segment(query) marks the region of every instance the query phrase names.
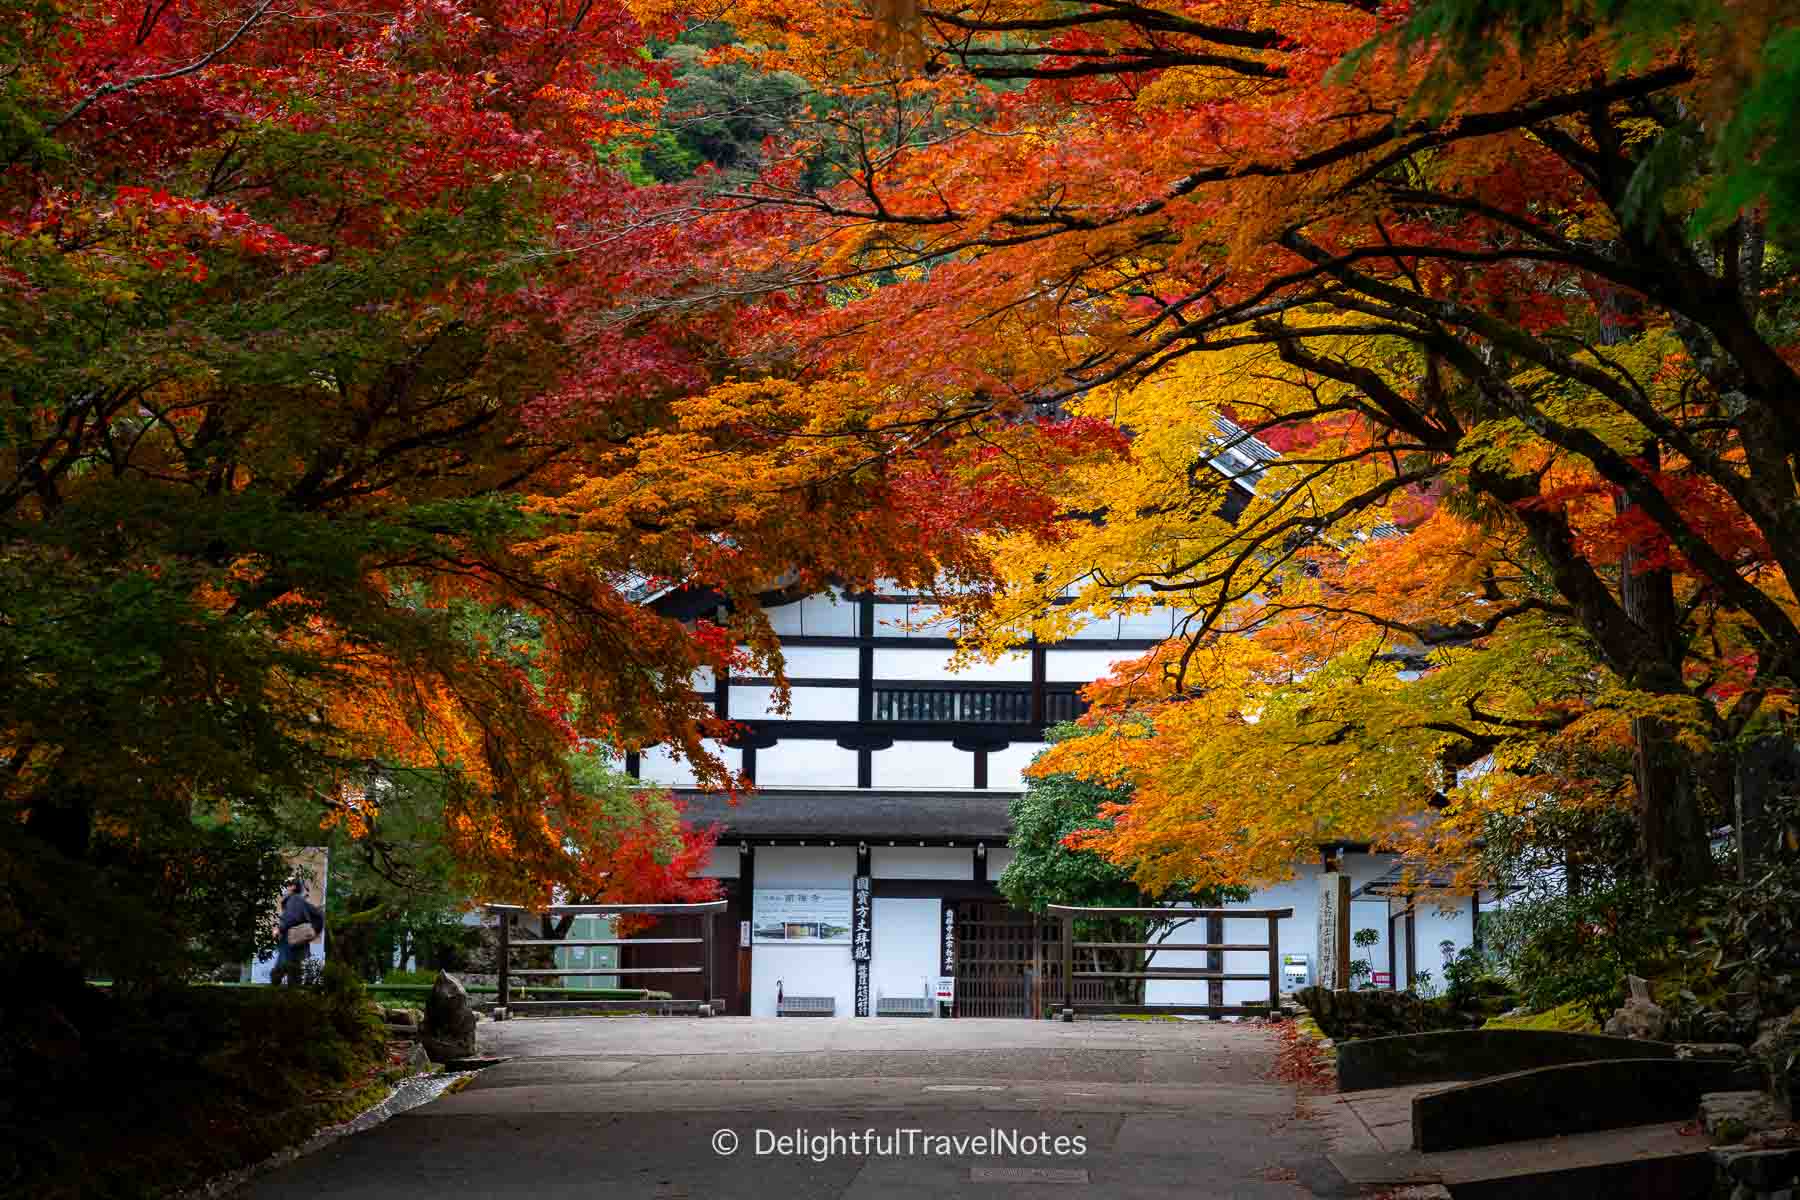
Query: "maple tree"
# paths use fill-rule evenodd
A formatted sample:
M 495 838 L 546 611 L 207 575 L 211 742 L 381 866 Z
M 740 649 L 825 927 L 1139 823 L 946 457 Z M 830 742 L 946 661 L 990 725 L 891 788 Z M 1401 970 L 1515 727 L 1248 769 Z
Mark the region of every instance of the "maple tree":
M 1152 890 L 1120 863 L 1079 845 L 1081 838 L 1110 830 L 1112 823 L 1100 814 L 1132 799 L 1130 784 L 1095 782 L 1090 766 L 1087 775 L 1063 774 L 1047 767 L 1028 776 L 1025 789 L 1009 806 L 1011 858 L 995 885 L 1016 909 L 1042 914 L 1050 904 L 1114 908 L 1136 908 L 1172 904 L 1212 907 L 1249 898 L 1248 888 L 1196 884 L 1190 879 L 1171 879 Z M 1160 920 L 1116 916 L 1085 918 L 1077 924 L 1077 938 L 1102 943 L 1163 942 L 1192 924 L 1192 919 Z M 1139 972 L 1155 962 L 1157 951 L 1120 950 L 1116 947 L 1084 950 L 1097 970 Z M 1109 980 L 1110 990 L 1124 1003 L 1143 1004 L 1144 979 Z M 1069 722 L 1047 729 L 1046 740 L 1053 745 L 1083 735 L 1083 730 Z
M 1191 674 L 1202 653 L 1170 651 L 1154 721 L 1159 737 L 1213 701 L 1265 685 L 1246 645 L 1214 646 L 1214 635 L 1247 628 L 1272 590 L 1292 588 L 1317 546 L 1349 544 L 1453 500 L 1476 524 L 1504 526 L 1534 588 L 1495 598 L 1498 626 L 1550 616 L 1610 683 L 1586 688 L 1625 723 L 1634 807 L 1648 870 L 1663 880 L 1703 878 L 1711 869 L 1707 830 L 1728 804 L 1735 747 L 1783 717 L 1800 644 L 1791 583 L 1797 568 L 1792 277 L 1780 142 L 1768 144 L 1770 97 L 1789 87 L 1793 13 L 1772 3 L 1631 19 L 1619 7 L 1475 5 L 991 4 L 864 9 L 770 1 L 734 12 L 763 64 L 808 78 L 833 104 L 759 180 L 718 190 L 711 218 L 735 240 L 681 300 L 752 291 L 781 299 L 749 346 L 780 347 L 780 384 L 736 384 L 722 396 L 777 387 L 783 408 L 811 414 L 807 437 L 851 430 L 900 476 L 962 483 L 919 490 L 944 526 L 976 533 L 1005 582 L 961 611 L 988 648 L 1067 627 L 1058 601 L 1104 612 L 1149 602 L 1137 588 L 1193 608 L 1189 642 L 1221 657 L 1227 683 Z M 1219 850 L 1222 872 L 1280 859 L 1227 850 L 1244 828 L 1311 826 L 1299 816 L 1205 822 L 1191 791 L 1169 798 L 1167 837 L 1114 845 L 1128 858 Z M 1277 464 L 1232 459 L 1218 417 L 1283 453 Z M 1431 745 L 1416 743 L 1411 805 L 1446 788 Z M 1127 432 L 1129 442 L 1045 436 L 1070 418 Z M 792 307 L 788 297 L 822 291 L 836 304 Z M 1150 822 L 1154 794 L 1139 793 L 1133 820 Z M 1376 619 L 1367 631 L 1415 637 Z
M 732 731 L 690 686 L 696 672 L 731 666 L 778 675 L 776 648 L 755 599 L 779 579 L 933 578 L 941 565 L 911 515 L 854 475 L 857 452 L 840 450 L 844 478 L 792 464 L 780 406 L 677 408 L 677 400 L 724 379 L 732 341 L 767 318 L 723 299 L 670 314 L 636 305 L 640 292 L 666 293 L 679 227 L 666 211 L 698 185 L 637 188 L 615 161 L 664 101 L 672 67 L 645 47 L 680 30 L 680 15 L 645 6 L 487 0 L 474 4 L 43 0 L 0 32 L 0 790 L 0 921 L 9 961 L 162 973 L 153 938 L 120 963 L 96 932 L 141 901 L 144 881 L 100 871 L 104 848 L 155 843 L 176 856 L 201 812 L 249 820 L 295 811 L 370 845 L 380 841 L 383 788 L 403 774 L 441 790 L 445 842 L 475 898 L 524 902 L 698 895 L 714 885 L 688 877 L 711 843 L 661 793 L 595 785 L 590 755 L 668 743 L 712 786 L 739 785 L 712 748 Z M 716 621 L 660 611 L 645 601 L 671 588 L 720 597 Z

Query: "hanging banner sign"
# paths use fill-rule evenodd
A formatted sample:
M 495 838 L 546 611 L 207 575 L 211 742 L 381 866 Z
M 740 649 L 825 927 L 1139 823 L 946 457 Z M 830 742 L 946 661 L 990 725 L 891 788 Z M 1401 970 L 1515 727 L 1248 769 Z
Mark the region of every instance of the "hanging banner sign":
M 871 965 L 866 961 L 856 961 L 855 966 L 855 1017 L 867 1017 L 871 1015 L 869 998 L 870 984 L 869 970 Z

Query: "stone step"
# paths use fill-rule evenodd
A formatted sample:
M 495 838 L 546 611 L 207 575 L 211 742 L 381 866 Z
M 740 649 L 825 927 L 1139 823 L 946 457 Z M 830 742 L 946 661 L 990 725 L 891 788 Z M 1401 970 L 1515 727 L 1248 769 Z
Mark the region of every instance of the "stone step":
M 1530 1197 L 1534 1200 L 1596 1200 L 1603 1197 L 1630 1197 L 1643 1200 L 1687 1200 L 1708 1195 L 1716 1175 L 1709 1141 L 1690 1123 L 1672 1122 L 1424 1154 L 1408 1149 L 1383 1149 L 1368 1142 L 1333 1151 L 1328 1159 L 1350 1183 L 1373 1187 L 1442 1184 L 1455 1200 L 1500 1200 L 1512 1197 Z
M 1638 1059 L 1596 1061 L 1544 1067 L 1423 1091 L 1411 1104 L 1411 1146 L 1425 1152 L 1438 1152 L 1688 1119 L 1698 1112 L 1703 1094 L 1756 1087 L 1760 1080 L 1759 1070 L 1740 1061 L 1707 1059 Z

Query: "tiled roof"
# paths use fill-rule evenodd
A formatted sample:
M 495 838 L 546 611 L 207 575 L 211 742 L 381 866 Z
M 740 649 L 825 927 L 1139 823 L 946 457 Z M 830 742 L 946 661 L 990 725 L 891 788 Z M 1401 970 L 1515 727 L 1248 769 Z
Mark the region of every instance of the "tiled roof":
M 684 790 L 675 792 L 687 804 L 686 817 L 699 826 L 719 821 L 726 837 L 847 839 L 854 838 L 873 842 L 919 838 L 1003 842 L 1010 832 L 1009 803 L 1016 793 L 993 791 L 886 791 L 842 789 L 792 790 L 769 789 L 748 793 L 733 807 L 721 794 Z

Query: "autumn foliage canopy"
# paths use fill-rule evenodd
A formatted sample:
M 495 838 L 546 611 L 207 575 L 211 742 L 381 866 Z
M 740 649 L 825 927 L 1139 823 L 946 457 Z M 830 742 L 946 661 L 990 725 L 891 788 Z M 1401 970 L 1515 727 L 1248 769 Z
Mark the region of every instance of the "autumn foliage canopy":
M 1794 237 L 1800 225 L 1789 124 L 1800 36 L 1787 5 L 1118 2 L 860 6 L 835 0 L 743 0 L 721 15 L 662 0 L 456 3 L 36 0 L 0 28 L 0 781 L 9 871 L 0 931 L 13 935 L 63 871 L 98 869 L 110 841 L 297 796 L 358 834 L 378 829 L 381 779 L 426 770 L 451 780 L 445 825 L 477 895 L 656 894 L 680 888 L 705 834 L 599 804 L 578 785 L 580 756 L 671 743 L 711 786 L 735 785 L 707 740 L 730 735 L 689 684 L 702 668 L 781 672 L 758 596 L 839 584 L 968 582 L 955 609 L 974 654 L 1160 600 L 1190 613 L 1183 634 L 1096 688 L 1090 735 L 1061 743 L 1043 768 L 1131 786 L 1132 799 L 1091 843 L 1147 881 L 1266 879 L 1320 840 L 1384 840 L 1465 865 L 1493 826 L 1590 806 L 1631 812 L 1647 869 L 1665 879 L 1703 874 L 1742 746 L 1785 726 L 1800 651 Z M 803 96 L 753 164 L 658 181 L 624 166 L 690 114 L 661 47 L 722 16 L 708 63 L 790 81 Z M 673 590 L 716 600 L 686 621 L 644 602 Z
M 1184 634 L 1097 689 L 1092 737 L 1062 743 L 1039 767 L 1134 788 L 1111 828 L 1083 842 L 1133 866 L 1144 883 L 1271 878 L 1323 841 L 1383 842 L 1471 873 L 1496 821 L 1521 829 L 1593 809 L 1630 812 L 1645 870 L 1666 881 L 1710 873 L 1709 829 L 1731 819 L 1739 751 L 1785 730 L 1800 644 L 1792 583 L 1799 571 L 1791 132 L 1797 29 L 1785 6 L 1110 3 L 860 7 L 750 1 L 733 9 L 750 56 L 808 79 L 830 103 L 762 177 L 714 190 L 711 221 L 760 231 L 687 293 L 828 294 L 830 306 L 771 311 L 767 377 L 713 395 L 837 417 L 844 395 L 859 395 L 853 429 L 885 428 L 901 479 L 928 479 L 937 523 L 973 539 L 994 583 L 956 608 L 973 653 L 1066 634 L 1085 618 L 1164 602 L 1189 612 Z

